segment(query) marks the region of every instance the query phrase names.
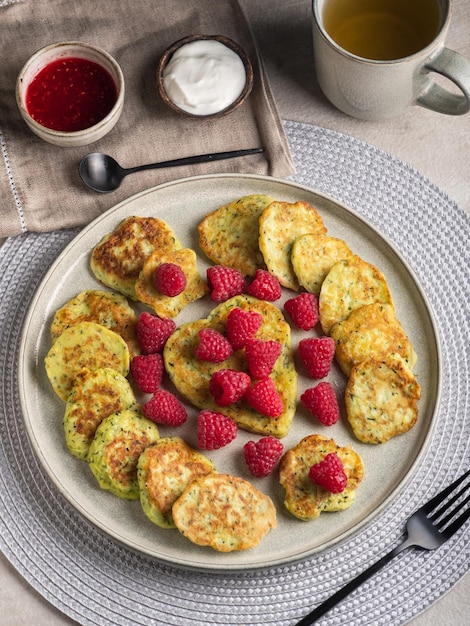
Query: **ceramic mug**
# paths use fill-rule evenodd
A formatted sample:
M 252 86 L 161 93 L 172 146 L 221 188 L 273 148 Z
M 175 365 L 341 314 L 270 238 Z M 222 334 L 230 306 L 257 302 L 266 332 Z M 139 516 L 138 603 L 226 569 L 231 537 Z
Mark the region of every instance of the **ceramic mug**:
M 445 43 L 452 12 L 451 0 L 313 0 L 313 38 L 316 75 L 321 88 L 328 99 L 340 110 L 356 118 L 367 120 L 381 120 L 400 115 L 411 105 L 418 105 L 444 114 L 459 115 L 467 113 L 470 109 L 470 60 L 446 47 Z M 370 17 L 372 10 L 378 20 L 373 27 L 373 32 L 366 33 L 371 24 L 361 23 L 362 16 L 357 12 L 361 6 Z M 441 74 L 458 86 L 454 93 L 433 80 L 433 73 Z M 412 11 L 401 15 L 390 15 L 400 3 L 403 9 L 412 7 Z M 364 48 L 365 42 L 374 38 L 380 50 Z M 400 21 L 403 28 L 412 30 L 395 33 L 398 37 L 393 41 L 394 29 Z M 403 50 L 398 42 L 407 42 L 411 47 Z M 350 13 L 345 16 L 341 13 L 347 10 L 349 4 Z M 381 8 L 390 12 L 380 14 Z M 412 41 L 417 30 L 416 41 Z

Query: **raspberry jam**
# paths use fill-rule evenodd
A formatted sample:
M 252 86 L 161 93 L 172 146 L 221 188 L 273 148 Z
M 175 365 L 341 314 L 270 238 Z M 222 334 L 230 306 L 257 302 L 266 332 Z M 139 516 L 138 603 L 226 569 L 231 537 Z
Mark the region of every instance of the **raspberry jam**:
M 99 64 L 82 58 L 69 57 L 54 61 L 44 67 L 33 79 L 27 89 L 25 101 L 27 110 L 33 119 L 43 126 L 53 130 L 71 132 L 82 130 L 98 123 L 111 111 L 117 99 L 117 87 L 110 73 Z

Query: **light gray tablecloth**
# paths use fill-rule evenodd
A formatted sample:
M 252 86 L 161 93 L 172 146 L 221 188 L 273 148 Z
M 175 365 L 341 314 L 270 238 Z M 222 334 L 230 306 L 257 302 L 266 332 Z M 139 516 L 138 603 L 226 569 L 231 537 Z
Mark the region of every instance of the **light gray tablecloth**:
M 435 312 L 442 344 L 443 391 L 433 439 L 417 471 L 402 493 L 372 523 L 341 545 L 302 562 L 267 570 L 228 576 L 186 573 L 158 564 L 119 545 L 93 527 L 62 498 L 43 473 L 28 444 L 17 396 L 16 365 L 22 318 L 43 272 L 75 233 L 71 231 L 28 235 L 6 241 L 1 250 L 2 346 L 0 369 L 3 373 L 4 402 L 0 422 L 2 445 L 0 487 L 2 522 L 1 547 L 20 573 L 47 599 L 84 626 L 95 624 L 127 626 L 132 623 L 160 626 L 202 626 L 220 623 L 234 626 L 267 623 L 273 626 L 292 624 L 315 603 L 376 559 L 397 541 L 407 517 L 440 486 L 467 467 L 470 450 L 470 423 L 463 418 L 470 393 L 469 363 L 461 358 L 468 350 L 469 323 L 468 303 L 461 304 L 462 284 L 468 284 L 470 224 L 468 214 L 418 172 L 393 157 L 351 137 L 302 123 L 286 122 L 286 129 L 297 169 L 295 180 L 335 197 L 362 214 L 397 246 L 416 274 Z M 411 550 L 400 556 L 325 620 L 325 624 L 377 625 L 404 624 L 448 591 L 468 571 L 470 552 L 470 526 L 443 549 L 429 554 Z

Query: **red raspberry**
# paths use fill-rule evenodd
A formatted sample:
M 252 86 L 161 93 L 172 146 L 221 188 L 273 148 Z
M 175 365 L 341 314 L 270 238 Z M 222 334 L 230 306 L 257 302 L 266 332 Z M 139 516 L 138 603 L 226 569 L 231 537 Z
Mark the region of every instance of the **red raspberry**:
M 237 371 L 229 369 L 223 369 L 214 373 L 211 378 L 209 387 L 216 403 L 220 406 L 227 406 L 240 400 L 244 395 L 250 384 L 250 376 L 244 372 Z
M 335 352 L 335 341 L 330 337 L 322 337 L 318 338 L 310 338 L 301 340 L 298 347 L 299 351 L 299 355 L 305 366 L 310 377 L 319 379 L 325 377 L 329 373 Z
M 237 434 L 237 427 L 234 421 L 228 417 L 220 413 L 208 410 L 204 410 L 199 413 L 197 420 L 197 425 L 198 447 L 203 450 L 214 450 L 225 446 L 235 439 Z
M 283 445 L 279 440 L 272 436 L 268 436 L 262 438 L 255 443 L 254 441 L 248 441 L 244 446 L 243 450 L 246 463 L 251 474 L 256 477 L 266 477 L 272 472 L 276 464 L 284 449 Z
M 175 297 L 185 290 L 187 281 L 185 273 L 179 265 L 167 262 L 169 263 L 163 263 L 156 269 L 154 279 L 156 290 L 169 297 Z
M 222 334 L 215 330 L 210 328 L 200 329 L 198 334 L 199 340 L 199 344 L 195 350 L 195 354 L 198 359 L 215 363 L 218 363 L 223 361 L 230 357 L 233 352 L 233 349 L 229 341 Z
M 311 330 L 318 322 L 319 318 L 318 299 L 314 293 L 302 292 L 297 296 L 286 301 L 284 305 L 284 308 L 290 316 L 295 326 L 306 331 Z
M 159 388 L 154 394 L 150 400 L 142 405 L 142 412 L 147 418 L 159 424 L 165 424 L 171 426 L 178 426 L 184 423 L 188 417 L 185 409 L 181 402 L 170 392 Z
M 253 340 L 248 342 L 245 348 L 245 356 L 249 373 L 254 378 L 259 379 L 266 378 L 270 375 L 283 347 L 279 342 L 272 340 L 265 341 L 257 340 Z
M 262 269 L 258 269 L 254 279 L 248 287 L 246 292 L 250 295 L 262 300 L 264 300 L 272 302 L 280 298 L 282 294 L 281 286 L 277 278 L 268 271 Z
M 283 411 L 283 404 L 282 399 L 276 389 L 273 380 L 270 378 L 265 378 L 258 381 L 249 388 L 245 394 L 245 399 L 252 408 L 263 415 L 270 417 L 278 417 Z
M 325 426 L 330 426 L 334 424 L 338 421 L 340 414 L 339 408 L 335 392 L 332 386 L 329 382 L 321 382 L 316 387 L 307 389 L 301 396 L 301 400 L 305 407 Z
M 244 277 L 238 270 L 221 265 L 217 265 L 207 269 L 206 273 L 208 282 L 212 290 L 210 296 L 213 301 L 218 302 L 223 302 L 235 296 L 243 293 L 246 285 Z
M 341 493 L 345 488 L 347 484 L 347 478 L 341 458 L 335 453 L 328 453 L 321 462 L 314 464 L 309 471 L 309 478 L 316 484 L 333 493 Z
M 164 318 L 160 318 L 147 312 L 142 312 L 137 324 L 137 338 L 143 354 L 151 354 L 159 352 L 162 350 L 168 338 L 176 328 L 176 324 L 172 319 Z
M 144 355 L 138 355 L 132 358 L 130 369 L 135 383 L 140 391 L 146 393 L 152 393 L 156 391 L 161 384 L 164 366 L 161 354 L 154 353 L 156 354 Z
M 260 327 L 262 323 L 263 319 L 261 314 L 255 311 L 249 310 L 246 311 L 238 307 L 231 310 L 227 318 L 227 323 L 226 328 L 227 336 L 234 350 L 242 349 L 248 341 L 253 338 Z

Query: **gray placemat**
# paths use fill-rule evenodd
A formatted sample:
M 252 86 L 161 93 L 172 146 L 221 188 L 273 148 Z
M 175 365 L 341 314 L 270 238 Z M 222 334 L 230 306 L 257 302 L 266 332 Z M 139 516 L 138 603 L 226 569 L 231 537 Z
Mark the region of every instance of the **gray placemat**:
M 469 266 L 470 217 L 446 195 L 408 165 L 367 144 L 336 132 L 294 122 L 284 123 L 297 169 L 294 181 L 314 188 L 350 206 L 372 223 L 396 245 L 415 272 L 434 308 L 442 343 L 442 398 L 434 438 L 418 469 L 398 498 L 372 523 L 342 545 L 299 563 L 267 570 L 227 575 L 187 572 L 162 564 L 116 543 L 87 522 L 58 492 L 39 466 L 27 437 L 19 405 L 17 363 L 22 323 L 37 285 L 55 258 L 78 231 L 62 231 L 39 235 L 31 233 L 7 240 L 0 250 L 0 319 L 3 402 L 0 411 L 0 549 L 35 590 L 71 618 L 84 625 L 149 625 L 206 626 L 210 624 L 288 626 L 390 549 L 401 534 L 407 517 L 437 490 L 468 467 L 470 442 L 469 399 Z M 468 570 L 470 561 L 470 528 L 468 524 L 443 549 L 430 553 L 406 551 L 318 623 L 326 625 L 402 625 L 445 594 Z

